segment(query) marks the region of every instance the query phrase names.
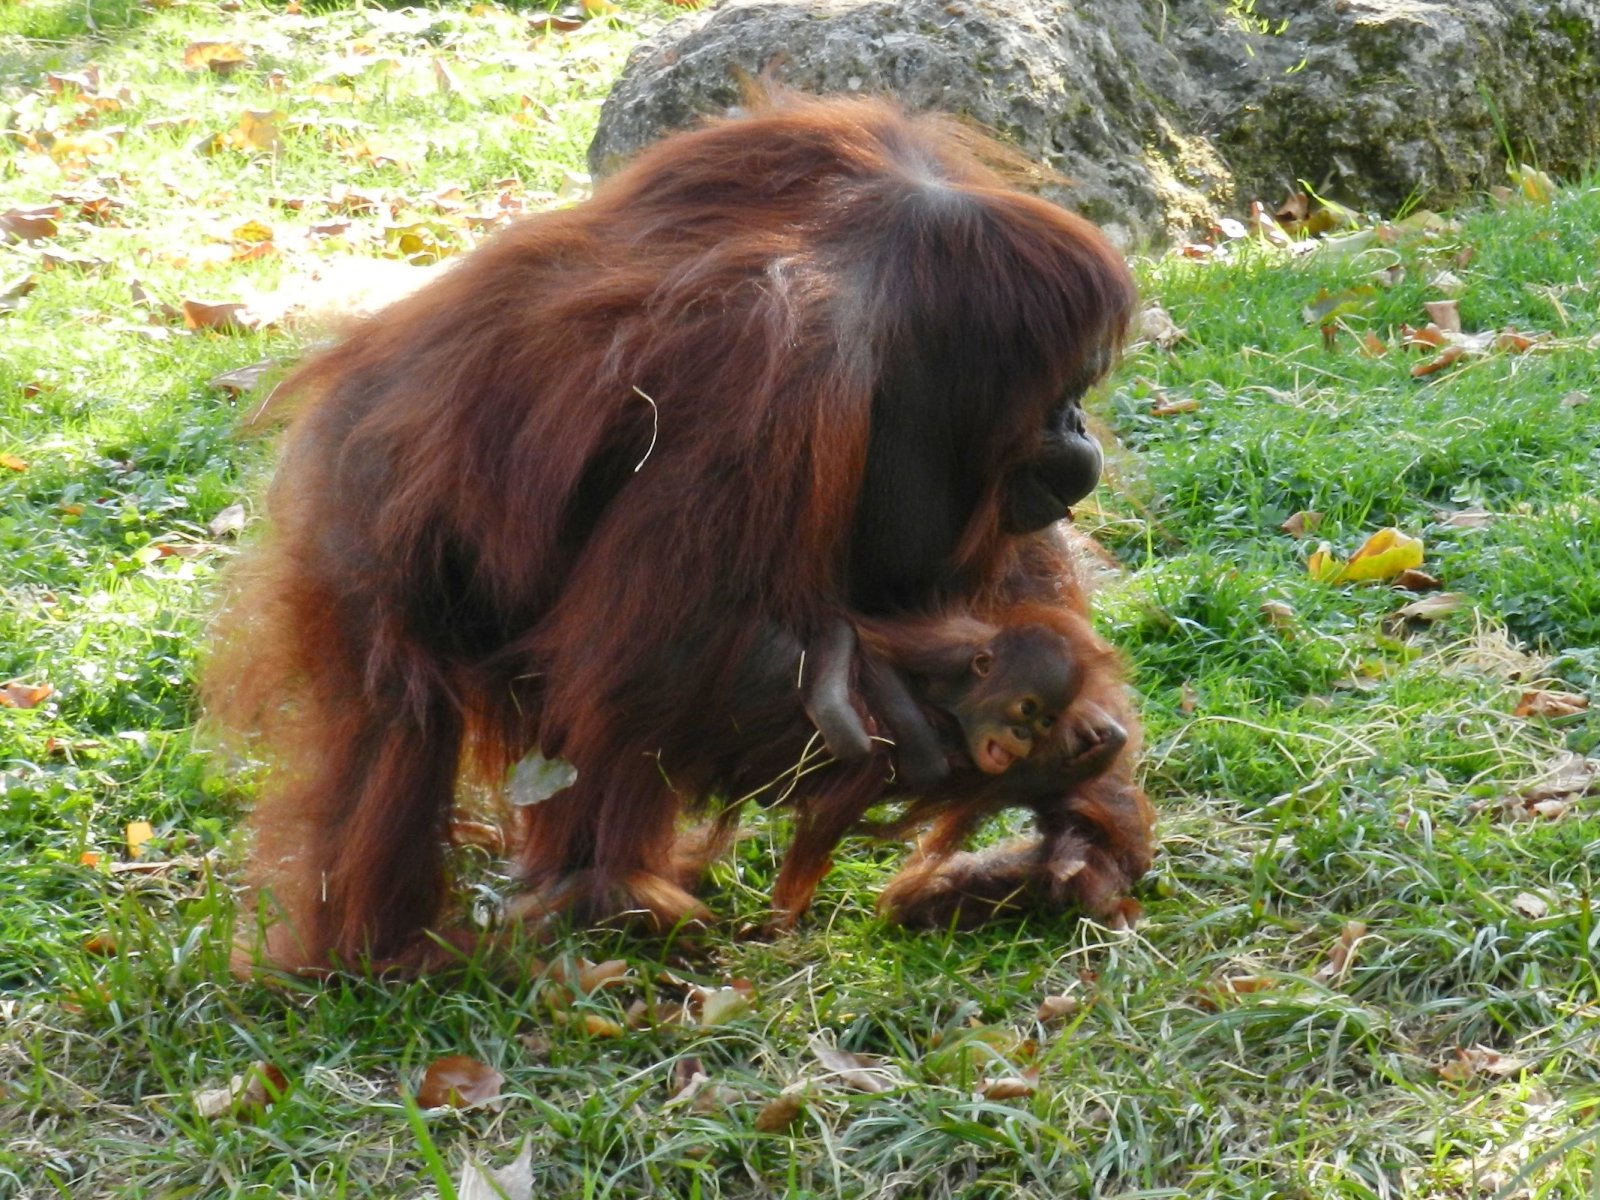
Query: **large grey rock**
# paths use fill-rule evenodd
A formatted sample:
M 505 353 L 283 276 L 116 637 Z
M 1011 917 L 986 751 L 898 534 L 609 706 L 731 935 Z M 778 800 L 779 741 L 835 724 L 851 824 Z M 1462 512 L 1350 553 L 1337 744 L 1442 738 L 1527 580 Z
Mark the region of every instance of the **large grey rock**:
M 1424 0 L 1343 0 L 1314 4 L 1261 0 L 1247 8 L 1212 0 L 731 0 L 717 9 L 685 15 L 638 48 L 605 105 L 589 160 L 600 173 L 662 133 L 740 104 L 743 77 L 769 76 L 801 91 L 893 94 L 910 106 L 961 112 L 1000 132 L 1074 181 L 1062 198 L 1127 242 L 1154 241 L 1242 211 L 1252 198 L 1275 203 L 1300 179 L 1348 205 L 1390 210 L 1408 200 L 1443 205 L 1504 179 L 1507 140 L 1519 156 L 1560 171 L 1600 159 L 1600 0 L 1428 2 Z

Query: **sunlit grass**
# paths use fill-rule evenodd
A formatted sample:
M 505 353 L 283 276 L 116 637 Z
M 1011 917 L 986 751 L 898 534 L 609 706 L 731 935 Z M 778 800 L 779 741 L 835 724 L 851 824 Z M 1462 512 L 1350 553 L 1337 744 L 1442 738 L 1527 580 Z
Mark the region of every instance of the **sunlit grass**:
M 470 1159 L 503 1164 L 530 1138 L 536 1196 L 743 1197 L 1594 1197 L 1600 1082 L 1600 932 L 1594 919 L 1597 799 L 1574 797 L 1563 819 L 1501 820 L 1499 803 L 1600 742 L 1600 717 L 1514 717 L 1521 693 L 1544 686 L 1592 696 L 1600 685 L 1600 288 L 1600 187 L 1577 180 L 1550 204 L 1491 208 L 1357 256 L 1241 245 L 1212 263 L 1172 257 L 1139 265 L 1143 288 L 1188 334 L 1171 348 L 1138 347 L 1094 405 L 1123 445 L 1116 489 L 1079 513 L 1124 566 L 1096 598 L 1101 626 L 1128 657 L 1146 723 L 1146 782 L 1162 814 L 1162 854 L 1141 893 L 1147 918 L 1130 938 L 1063 916 L 965 933 L 908 934 L 877 923 L 870 904 L 900 851 L 850 841 L 800 933 L 772 943 L 732 936 L 762 917 L 786 823 L 764 817 L 713 874 L 706 898 L 725 922 L 692 953 L 592 932 L 529 948 L 527 977 L 507 980 L 474 964 L 456 981 L 239 984 L 228 975 L 239 808 L 251 781 L 196 749 L 192 684 L 209 599 L 234 543 L 207 525 L 232 503 L 256 510 L 271 440 L 239 431 L 255 403 L 207 382 L 229 368 L 296 356 L 317 326 L 189 333 L 162 306 L 263 297 L 347 258 L 398 253 L 391 227 L 426 221 L 452 253 L 485 235 L 448 214 L 513 196 L 531 210 L 574 194 L 602 91 L 657 10 L 634 6 L 571 35 L 539 36 L 522 10 L 133 5 L 72 2 L 0 6 L 0 103 L 17 152 L 0 162 L 0 212 L 74 194 L 118 201 L 101 224 L 66 215 L 55 239 L 7 248 L 0 283 L 31 274 L 34 286 L 0 322 L 0 450 L 26 469 L 0 468 L 0 676 L 54 687 L 44 704 L 0 717 L 0 1196 L 380 1196 L 435 1194 Z M 1425 568 L 1466 601 L 1436 623 L 1395 620 L 1410 593 L 1314 582 L 1304 560 L 1320 538 L 1342 556 L 1391 523 L 1426 540 Z M 1457 276 L 1465 329 L 1548 331 L 1549 342 L 1414 379 L 1398 328 L 1422 324 L 1441 269 Z M 453 1053 L 478 1057 L 506 1075 L 505 1101 L 491 1109 L 408 1117 L 402 1096 L 430 1060 Z M 753 1007 L 724 1026 L 661 1022 L 611 1038 L 635 999 L 682 1005 L 680 980 L 750 983 Z M 93 66 L 116 106 L 83 127 L 122 126 L 108 150 L 83 163 L 21 133 L 71 130 L 85 110 L 44 76 Z M 196 1097 L 263 1060 L 282 1068 L 290 1092 L 257 1119 L 201 1117 Z M 817 1039 L 892 1063 L 904 1082 L 874 1095 L 830 1081 L 811 1048 Z M 542 965 L 571 954 L 630 961 L 630 982 L 571 998 Z M 204 149 L 248 110 L 283 112 L 279 153 Z M 1328 345 L 1301 313 L 1322 294 L 1369 286 Z M 250 63 L 227 77 L 182 68 L 195 40 L 237 41 Z M 268 224 L 280 253 L 252 259 L 233 252 L 247 222 Z M 1032 1095 L 986 1099 L 985 1078 L 1034 1069 Z M 791 1128 L 758 1129 L 760 1115 L 784 1092 L 805 1097 Z M 719 1087 L 700 1103 L 674 1097 L 688 1059 Z M 487 894 L 504 884 L 493 861 L 471 853 L 463 874 Z M 125 828 L 150 821 L 157 840 L 130 863 Z M 1300 509 L 1325 514 L 1309 540 L 1279 530 Z M 1066 993 L 1078 1006 L 1044 1025 L 1039 1000 Z M 1468 508 L 1493 514 L 1480 529 L 1450 520 Z M 1398 263 L 1405 277 L 1384 288 L 1370 275 Z

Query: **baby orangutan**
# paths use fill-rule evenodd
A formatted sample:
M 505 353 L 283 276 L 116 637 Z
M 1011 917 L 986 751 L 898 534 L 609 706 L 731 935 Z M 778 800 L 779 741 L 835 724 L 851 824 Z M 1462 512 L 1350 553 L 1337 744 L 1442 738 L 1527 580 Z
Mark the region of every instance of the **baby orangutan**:
M 1127 890 L 1150 867 L 1153 811 L 1131 778 L 1132 744 L 1137 730 L 1112 652 L 1078 614 L 1055 604 L 1015 604 L 987 621 L 971 616 L 858 621 L 855 628 L 839 623 L 812 647 L 813 671 L 805 705 L 833 755 L 848 763 L 870 750 L 870 736 L 849 695 L 851 665 L 858 666 L 859 688 L 870 710 L 898 733 L 898 778 L 890 790 L 914 794 L 902 817 L 877 831 L 891 836 L 932 820 L 911 860 L 880 897 L 879 912 L 904 925 L 974 924 L 1004 911 L 1055 910 L 1073 905 L 1115 927 L 1129 926 L 1141 910 Z M 959 848 L 986 818 L 1009 806 L 1033 809 L 1040 834 L 969 854 Z

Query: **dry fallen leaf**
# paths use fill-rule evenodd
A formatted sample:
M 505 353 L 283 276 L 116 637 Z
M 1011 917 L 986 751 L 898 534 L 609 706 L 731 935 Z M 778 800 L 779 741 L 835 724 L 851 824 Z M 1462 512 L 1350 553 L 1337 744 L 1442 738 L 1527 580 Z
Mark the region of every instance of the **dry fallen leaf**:
M 50 683 L 30 684 L 17 679 L 0 684 L 0 708 L 25 709 L 35 708 L 54 693 L 54 687 Z
M 706 1026 L 724 1024 L 737 1019 L 752 1009 L 752 994 L 748 988 L 722 987 L 713 989 L 699 989 L 699 1025 Z
M 1590 397 L 1584 392 L 1573 390 L 1564 394 L 1561 400 L 1561 405 L 1569 409 L 1586 405 L 1590 402 Z
M 457 1055 L 440 1058 L 428 1066 L 416 1090 L 415 1100 L 423 1108 L 449 1107 L 462 1108 L 475 1107 L 498 1099 L 504 1079 L 497 1070 L 469 1056 Z
M 580 1024 L 587 1035 L 599 1039 L 613 1039 L 623 1037 L 626 1032 L 624 1026 L 612 1019 L 598 1013 L 582 1013 Z
M 1518 794 L 1501 796 L 1493 799 L 1474 801 L 1467 811 L 1474 815 L 1487 811 L 1497 812 L 1511 819 L 1559 819 L 1567 815 L 1587 795 L 1600 789 L 1600 760 L 1590 759 L 1572 752 L 1565 753 L 1541 779 Z
M 195 41 L 184 48 L 182 60 L 184 69 L 191 72 L 209 70 L 220 75 L 229 74 L 244 64 L 248 58 L 244 50 L 232 43 L 216 41 Z
M 1446 333 L 1461 333 L 1461 327 L 1458 301 L 1453 299 L 1424 302 L 1423 308 L 1432 323 Z
M 269 359 L 233 369 L 219 374 L 208 380 L 208 386 L 220 389 L 236 396 L 253 391 L 258 385 L 262 377 L 277 366 L 276 361 Z
M 208 302 L 192 300 L 182 300 L 181 307 L 185 327 L 191 330 L 209 330 L 230 332 L 248 328 L 250 324 L 246 318 L 247 305 L 240 302 Z
M 154 832 L 151 823 L 147 821 L 134 821 L 127 824 L 125 828 L 125 841 L 130 857 L 136 859 L 142 857 L 146 844 L 154 838 Z
M 1443 587 L 1442 581 L 1426 572 L 1413 568 L 1407 568 L 1398 574 L 1392 581 L 1394 588 L 1418 592 L 1436 591 Z
M 52 205 L 24 209 L 12 208 L 0 215 L 0 231 L 22 240 L 33 241 L 57 236 L 58 228 L 56 219 L 61 215 L 59 206 Z
M 100 932 L 89 936 L 81 943 L 81 947 L 86 954 L 98 957 L 109 957 L 118 953 L 118 944 L 114 935 L 107 932 Z
M 1399 618 L 1429 621 L 1437 620 L 1460 609 L 1467 601 L 1466 594 L 1442 591 L 1424 597 L 1401 607 L 1394 615 Z
M 1029 1068 L 1018 1074 L 986 1078 L 978 1089 L 983 1099 L 997 1101 L 1022 1098 L 1032 1095 L 1038 1090 L 1039 1072 L 1037 1068 Z
M 1487 528 L 1499 515 L 1480 509 L 1468 509 L 1439 515 L 1436 522 L 1445 528 L 1476 529 Z
M 1525 1060 L 1506 1055 L 1480 1044 L 1469 1049 L 1455 1048 L 1453 1060 L 1442 1065 L 1438 1071 L 1440 1078 L 1450 1082 L 1464 1082 L 1480 1074 L 1498 1077 L 1504 1077 L 1520 1073 L 1530 1064 Z
M 1198 399 L 1189 397 L 1153 405 L 1150 411 L 1152 416 L 1168 416 L 1195 411 L 1199 409 L 1200 403 Z
M 233 1075 L 226 1086 L 202 1090 L 195 1093 L 193 1099 L 197 1114 L 208 1121 L 227 1116 L 250 1116 L 265 1110 L 281 1099 L 287 1089 L 287 1077 L 275 1064 L 257 1061 L 242 1075 Z
M 1532 690 L 1523 693 L 1513 711 L 1514 716 L 1526 718 L 1531 717 L 1556 718 L 1570 716 L 1586 711 L 1590 706 L 1589 698 L 1583 694 L 1560 691 Z
M 842 1050 L 817 1038 L 812 1039 L 811 1048 L 814 1055 L 830 1076 L 851 1089 L 869 1093 L 880 1093 L 889 1091 L 907 1082 L 899 1068 L 874 1056 L 857 1054 Z
M 806 1110 L 803 1094 L 797 1092 L 780 1094 L 761 1108 L 754 1121 L 754 1127 L 758 1132 L 769 1133 L 776 1133 L 790 1128 Z
M 1153 343 L 1163 349 L 1170 349 L 1186 336 L 1186 331 L 1179 327 L 1168 312 L 1161 305 L 1151 305 L 1142 311 L 1140 316 L 1139 339 Z
M 1445 346 L 1437 356 L 1412 367 L 1409 373 L 1417 379 L 1433 374 L 1454 364 L 1466 354 L 1468 348 L 1458 343 Z
M 1291 627 L 1294 622 L 1295 613 L 1292 605 L 1280 600 L 1271 599 L 1261 602 L 1260 611 L 1263 618 L 1273 627 L 1282 629 Z
M 26 471 L 29 466 L 28 462 L 17 456 L 10 454 L 0 454 L 0 468 L 21 472 Z
M 512 1162 L 501 1168 L 489 1168 L 470 1159 L 463 1164 L 462 1174 L 456 1188 L 457 1200 L 532 1200 L 534 1181 L 532 1167 L 532 1139 L 525 1137 L 518 1155 Z
M 286 116 L 281 110 L 245 110 L 236 125 L 220 137 L 225 145 L 242 150 L 275 153 L 282 148 L 282 136 L 280 127 Z
M 588 994 L 610 985 L 628 982 L 631 978 L 631 968 L 625 960 L 613 959 L 594 964 L 582 960 L 576 973 L 575 986 L 580 993 Z
M 1213 987 L 1219 992 L 1238 995 L 1255 993 L 1274 989 L 1277 985 L 1277 981 L 1270 977 L 1254 975 L 1239 975 L 1235 976 L 1219 976 L 1214 980 Z
M 1281 531 L 1297 538 L 1316 531 L 1322 522 L 1324 516 L 1321 512 L 1309 510 L 1300 510 L 1288 517 L 1279 527 Z
M 1081 1003 L 1077 997 L 1064 993 L 1045 997 L 1041 1002 L 1036 1014 L 1038 1020 L 1045 1023 L 1062 1020 L 1076 1013 L 1081 1007 Z
M 241 503 L 236 503 L 221 510 L 207 523 L 207 529 L 211 536 L 220 537 L 239 534 L 244 529 L 246 517 L 245 506 Z
M 1332 983 L 1341 980 L 1346 976 L 1354 963 L 1358 946 L 1367 931 L 1366 923 L 1358 920 L 1350 920 L 1343 925 L 1339 938 L 1331 949 L 1325 962 L 1318 968 L 1313 977 L 1317 982 Z
M 1510 903 L 1510 907 L 1519 914 L 1531 920 L 1539 920 L 1548 915 L 1550 906 L 1547 900 L 1540 896 L 1527 892 L 1519 892 Z

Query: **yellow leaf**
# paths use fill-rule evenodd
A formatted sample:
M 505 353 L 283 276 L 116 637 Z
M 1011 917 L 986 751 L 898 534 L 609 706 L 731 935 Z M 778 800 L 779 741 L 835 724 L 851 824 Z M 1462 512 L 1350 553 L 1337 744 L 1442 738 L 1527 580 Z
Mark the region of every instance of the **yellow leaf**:
M 1393 526 L 1374 533 L 1353 556 L 1343 571 L 1342 578 L 1347 581 L 1388 580 L 1408 569 L 1419 567 L 1423 560 L 1424 547 L 1421 539 L 1411 537 Z
M 272 241 L 274 236 L 272 228 L 263 222 L 256 220 L 250 220 L 232 230 L 232 238 L 237 241 L 249 243 L 262 243 Z
M 126 843 L 131 857 L 138 858 L 143 855 L 144 847 L 154 836 L 152 825 L 146 821 L 135 821 L 127 824 L 125 834 Z
M 1307 564 L 1308 572 L 1312 578 L 1325 583 L 1337 583 L 1343 578 L 1344 566 L 1333 557 L 1330 544 L 1322 541 L 1309 558 Z

